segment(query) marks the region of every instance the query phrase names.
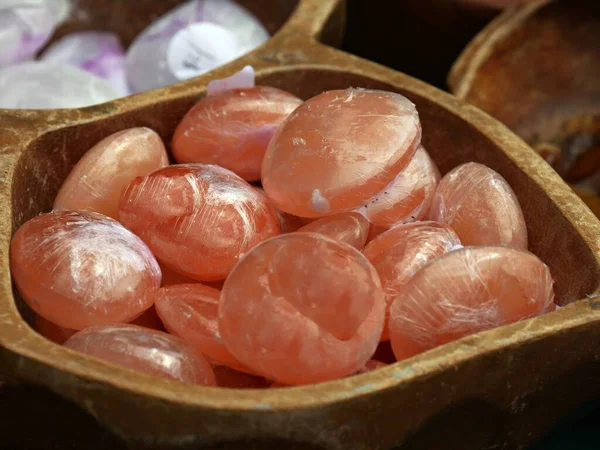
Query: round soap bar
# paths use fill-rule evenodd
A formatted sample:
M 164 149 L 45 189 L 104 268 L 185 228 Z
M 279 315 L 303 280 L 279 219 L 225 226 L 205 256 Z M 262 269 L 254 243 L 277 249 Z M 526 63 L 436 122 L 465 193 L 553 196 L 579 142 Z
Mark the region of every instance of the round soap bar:
M 407 167 L 397 175 L 395 179 L 385 188 L 368 202 L 361 210 L 373 225 L 388 228 L 398 223 L 423 219 L 429 209 L 435 190 L 440 178 L 439 170 L 424 148 L 420 146 Z
M 554 310 L 553 281 L 548 267 L 534 255 L 526 251 L 504 247 L 470 247 L 451 252 L 436 259 L 419 271 L 405 286 L 393 302 L 390 311 L 390 338 L 395 356 L 400 360 L 467 335 L 539 315 Z
M 251 250 L 235 267 L 223 286 L 219 308 L 219 329 L 224 342 L 233 355 L 256 373 L 286 384 L 304 384 L 329 380 L 352 374 L 365 364 L 377 347 L 383 326 L 385 307 L 384 295 L 376 271 L 364 256 L 353 247 L 314 233 L 291 233 L 268 240 Z
M 224 279 L 241 256 L 262 241 L 280 233 L 276 214 L 265 198 L 257 192 L 247 183 L 232 172 L 214 165 L 189 164 L 172 166 L 158 170 L 147 176 L 136 178 L 125 191 L 121 199 L 119 215 L 121 222 L 144 240 L 163 264 L 179 273 L 198 280 L 211 281 Z
M 196 352 L 192 347 L 179 338 L 163 332 L 128 324 L 114 324 L 88 328 L 73 335 L 64 345 L 70 348 L 124 367 L 159 377 L 172 379 L 183 382 L 204 385 L 216 385 L 215 376 L 210 365 L 204 357 Z
M 1 0 L 0 5 L 0 67 L 17 63 L 33 58 L 38 50 L 44 46 L 56 29 L 68 16 L 71 8 L 69 0 Z
M 341 241 L 358 249 L 362 250 L 365 245 L 370 229 L 370 223 L 364 216 L 356 212 L 350 212 L 348 213 L 342 213 L 321 218 L 306 225 L 298 230 L 300 232 L 311 232 L 321 234 L 335 240 Z
M 37 109 L 78 108 L 103 103 L 117 98 L 121 95 L 104 80 L 72 66 L 68 65 L 39 61 L 41 62 L 26 62 L 0 69 L 0 108 L 15 109 Z
M 389 307 L 395 298 L 414 275 L 430 261 L 450 251 L 460 247 L 460 240 L 456 234 L 449 226 L 429 221 L 398 225 L 378 236 L 366 246 L 363 253 L 373 265 L 379 274 L 383 288 L 386 294 L 386 302 Z M 382 341 L 389 338 L 388 331 L 386 326 L 382 335 Z
M 158 264 L 149 249 L 138 237 L 114 220 L 96 213 L 87 212 L 56 211 L 35 217 L 19 228 L 13 238 L 11 245 L 11 271 L 16 284 L 24 300 L 35 312 L 54 323 L 66 328 L 81 329 L 95 325 L 131 321 L 153 304 L 155 292 L 160 287 L 161 273 Z
M 158 314 L 169 332 L 180 337 L 189 343 L 199 352 L 205 355 L 215 362 L 243 371 L 249 371 L 230 352 L 222 341 L 218 325 L 218 314 L 220 291 L 211 287 L 198 284 L 182 284 L 161 288 L 157 293 L 155 303 Z
M 72 170 L 60 189 L 54 202 L 54 209 L 79 210 L 86 210 L 98 212 L 118 220 L 118 211 L 120 198 L 124 190 L 136 177 L 147 175 L 158 169 L 168 166 L 169 162 L 165 148 L 158 134 L 148 128 L 131 128 L 113 134 L 105 138 L 92 147 L 79 161 Z
M 527 250 L 528 242 L 526 225 L 520 205 L 512 189 L 502 176 L 486 166 L 476 163 L 467 163 L 455 168 L 442 178 L 434 195 L 428 216 L 432 220 L 450 225 L 458 235 L 465 246 L 480 245 L 504 245 Z
M 258 19 L 246 9 L 233 0 L 193 0 L 182 4 L 152 23 L 138 35 L 129 48 L 127 55 L 127 74 L 130 86 L 135 93 L 171 84 L 199 75 L 237 58 L 261 45 L 268 40 L 269 34 Z
M 410 162 L 420 142 L 421 136 L 421 126 L 415 105 L 402 95 L 390 92 L 360 89 L 327 91 L 310 99 L 298 107 L 279 128 L 268 147 L 262 167 L 262 184 L 267 194 L 280 210 L 302 217 L 318 217 L 353 210 L 362 206 L 370 199 L 385 188 Z
M 370 360 L 366 362 L 364 366 L 357 371 L 356 374 L 360 374 L 370 372 L 386 366 L 389 364 L 386 364 L 386 363 L 372 359 L 370 359 Z
M 216 164 L 231 170 L 246 180 L 251 181 L 259 180 L 261 176 L 261 166 L 267 146 L 280 123 L 303 101 L 287 92 L 275 88 L 263 86 L 256 86 L 250 88 L 229 90 L 215 95 L 204 97 L 185 115 L 175 131 L 172 143 L 173 156 L 179 163 L 201 163 Z
M 125 70 L 125 54 L 118 37 L 114 33 L 86 31 L 69 34 L 56 41 L 45 50 L 39 58 L 43 61 L 51 61 L 64 64 L 72 65 L 105 80 L 118 92 L 124 96 L 129 94 Z

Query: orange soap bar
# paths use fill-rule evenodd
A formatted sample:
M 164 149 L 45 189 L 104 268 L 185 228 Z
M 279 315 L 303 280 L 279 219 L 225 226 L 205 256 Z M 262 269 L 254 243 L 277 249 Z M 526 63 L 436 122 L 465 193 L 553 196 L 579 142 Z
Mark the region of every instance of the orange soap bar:
M 218 326 L 218 314 L 220 291 L 211 287 L 198 284 L 181 284 L 174 286 L 163 287 L 157 293 L 155 303 L 158 314 L 168 331 L 180 337 L 190 344 L 198 351 L 214 361 L 242 371 L 249 371 L 230 352 L 222 341 Z
M 302 232 L 312 232 L 324 235 L 328 237 L 348 244 L 360 250 L 364 247 L 368 237 L 370 228 L 370 223 L 365 217 L 355 211 L 348 213 L 342 213 L 321 218 L 304 226 L 297 231 Z
M 203 98 L 185 115 L 175 131 L 172 143 L 173 157 L 180 163 L 200 163 L 215 164 L 231 170 L 246 180 L 253 181 L 260 179 L 262 161 L 268 145 L 278 126 L 303 101 L 292 94 L 272 87 L 256 86 L 255 87 L 234 89 Z
M 373 354 L 380 339 L 385 311 L 384 295 L 376 271 L 364 256 L 353 247 L 317 234 L 296 232 L 270 239 L 251 250 L 235 267 L 223 286 L 219 308 L 219 328 L 225 344 L 235 357 L 259 374 L 286 384 L 305 384 L 329 380 L 349 375 L 360 369 Z
M 418 272 L 404 287 L 391 305 L 389 326 L 391 343 L 396 358 L 400 360 L 467 335 L 539 315 L 554 310 L 553 281 L 548 267 L 534 255 L 526 251 L 505 247 L 469 247 L 448 253 L 433 261 Z
M 390 92 L 361 89 L 349 89 L 324 92 L 303 103 L 282 124 L 269 144 L 262 167 L 262 184 L 268 196 L 279 209 L 299 217 L 319 217 L 353 210 L 360 207 L 389 184 L 410 162 L 421 140 L 421 126 L 415 105 L 402 95 Z
M 363 253 L 373 265 L 379 274 L 383 288 L 386 294 L 386 302 L 389 308 L 394 299 L 413 276 L 430 261 L 450 251 L 460 247 L 460 240 L 454 231 L 447 225 L 429 221 L 398 225 L 380 235 L 368 244 Z M 388 339 L 387 327 L 385 327 L 382 340 Z
M 120 205 L 120 221 L 145 241 L 162 264 L 178 273 L 197 280 L 212 281 L 224 279 L 241 256 L 261 241 L 280 233 L 276 213 L 264 196 L 260 195 L 246 182 L 229 170 L 214 165 L 196 164 L 170 166 L 133 181 L 124 193 Z
M 205 385 L 216 385 L 215 376 L 211 367 L 207 360 L 181 339 L 163 332 L 128 324 L 115 324 L 92 327 L 81 331 L 72 336 L 64 345 L 70 348 L 124 367 L 155 376 L 177 380 L 182 382 Z
M 440 179 L 439 170 L 424 148 L 420 146 L 408 166 L 402 171 L 397 176 L 384 190 L 371 199 L 361 210 L 374 226 L 388 228 L 398 223 L 419 220 L 423 219 L 428 211 L 437 185 Z
M 82 212 L 56 211 L 38 216 L 25 223 L 16 233 L 11 244 L 11 271 L 16 284 L 25 302 L 37 313 L 46 319 L 64 328 L 81 329 L 94 325 L 131 321 L 153 304 L 155 293 L 161 283 L 161 272 L 157 262 L 145 243 L 116 221 L 98 213 Z
M 98 212 L 118 220 L 118 207 L 120 198 L 123 191 L 131 181 L 137 177 L 146 175 L 169 164 L 167 153 L 161 140 L 157 133 L 148 128 L 141 127 L 128 129 L 112 134 L 99 142 L 88 151 L 82 157 L 72 170 L 60 189 L 54 202 L 54 209 L 75 210 L 85 210 Z
M 455 168 L 442 178 L 434 195 L 429 215 L 429 219 L 450 225 L 458 235 L 465 246 L 480 245 L 504 245 L 527 250 L 528 242 L 526 225 L 520 205 L 512 189 L 502 176 L 486 166 L 476 163 L 467 163 Z

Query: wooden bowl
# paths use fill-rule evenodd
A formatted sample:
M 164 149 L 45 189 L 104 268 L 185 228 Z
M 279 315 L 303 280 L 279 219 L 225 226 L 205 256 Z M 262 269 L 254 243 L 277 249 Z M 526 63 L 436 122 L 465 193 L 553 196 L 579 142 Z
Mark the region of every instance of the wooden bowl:
M 550 1 L 546 0 L 507 10 L 490 24 L 468 45 L 452 67 L 448 80 L 452 92 L 500 120 L 547 158 L 566 181 L 600 195 L 600 44 L 600 4 L 594 0 Z M 593 207 L 598 200 L 591 197 L 589 204 Z
M 91 414 L 133 448 L 190 449 L 383 449 L 398 446 L 402 449 L 451 449 L 516 448 L 539 436 L 561 416 L 589 398 L 600 395 L 600 384 L 588 381 L 600 377 L 600 298 L 596 297 L 600 282 L 600 223 L 552 169 L 518 137 L 490 116 L 421 81 L 321 44 L 325 23 L 342 23 L 333 16 L 344 8 L 340 1 L 302 0 L 286 25 L 266 45 L 247 56 L 213 72 L 186 82 L 85 109 L 44 111 L 1 111 L 0 116 L 0 202 L 4 212 L 0 218 L 0 371 L 10 379 L 43 387 Z M 62 181 L 83 153 L 104 136 L 127 127 L 147 126 L 157 130 L 168 143 L 177 123 L 192 104 L 205 93 L 206 81 L 231 74 L 246 64 L 255 66 L 258 83 L 279 87 L 307 98 L 327 89 L 361 86 L 401 92 L 416 103 L 423 123 L 425 145 L 443 172 L 465 161 L 480 161 L 501 173 L 513 187 L 525 212 L 532 250 L 549 265 L 556 280 L 556 292 L 563 309 L 541 317 L 470 336 L 374 372 L 321 384 L 286 389 L 240 390 L 187 385 L 134 372 L 56 345 L 34 332 L 20 314 L 9 271 L 9 245 L 12 234 L 25 221 L 49 209 Z M 64 423 L 65 417 L 49 414 L 43 420 Z M 24 394 L 21 402 L 34 401 Z M 31 434 L 36 428 L 27 422 Z

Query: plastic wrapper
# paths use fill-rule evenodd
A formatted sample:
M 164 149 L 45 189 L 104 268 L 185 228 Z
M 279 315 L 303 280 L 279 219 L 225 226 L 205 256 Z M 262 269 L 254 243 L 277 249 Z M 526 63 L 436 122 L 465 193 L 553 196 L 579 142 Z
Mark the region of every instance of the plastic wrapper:
M 277 215 L 265 198 L 234 173 L 218 166 L 201 164 L 185 164 L 172 166 L 158 170 L 147 176 L 137 178 L 128 186 L 121 199 L 119 213 L 120 221 L 144 240 L 162 264 L 181 274 L 202 281 L 213 281 L 225 279 L 231 269 L 240 257 L 260 242 L 279 233 Z
M 463 245 L 504 245 L 527 250 L 528 244 L 526 223 L 518 200 L 513 190 L 502 176 L 485 165 L 471 162 L 459 166 L 445 175 L 439 183 L 433 198 L 428 217 L 432 220 L 450 225 L 458 235 Z
M 205 385 L 216 385 L 214 372 L 206 359 L 181 339 L 163 332 L 127 324 L 114 324 L 92 327 L 81 331 L 71 337 L 64 345 L 70 348 L 127 368 L 143 372 L 150 375 L 177 380 L 183 382 Z
M 61 187 L 54 201 L 54 209 L 95 211 L 118 220 L 118 214 L 119 202 L 123 191 L 136 177 L 148 175 L 154 171 L 169 165 L 168 155 L 159 135 L 151 129 L 142 127 L 123 130 L 108 136 L 88 150 L 71 171 Z
M 45 50 L 40 57 L 41 60 L 59 63 L 68 65 L 72 65 L 108 82 L 120 95 L 125 96 L 129 94 L 125 66 L 125 52 L 122 47 L 117 36 L 111 33 L 90 31 L 70 34 L 53 43 L 50 47 Z
M 0 108 L 17 109 L 40 109 L 73 108 L 89 106 L 109 101 L 117 98 L 121 95 L 105 81 L 75 67 L 47 62 L 28 62 L 0 69 Z
M 67 17 L 70 11 L 70 2 L 66 0 L 0 0 L 0 67 L 32 59 L 35 55 L 48 41 L 56 29 Z
M 359 211 L 375 226 L 388 228 L 397 223 L 419 220 L 423 219 L 429 210 L 436 187 L 440 179 L 439 170 L 424 148 L 421 145 L 406 168 L 398 174 L 394 180 L 379 193 L 371 199 Z
M 553 281 L 549 268 L 533 254 L 521 250 L 504 247 L 467 247 L 443 255 L 420 270 L 408 283 L 394 300 L 390 310 L 389 330 L 392 347 L 396 358 L 400 360 L 467 335 L 539 315 L 555 309 L 554 300 Z
M 116 221 L 96 213 L 86 212 L 55 211 L 35 217 L 19 228 L 13 238 L 10 251 L 11 271 L 16 284 L 25 302 L 38 314 L 64 328 L 81 329 L 94 325 L 132 321 L 153 304 L 154 296 L 160 285 L 161 273 L 157 262 L 147 246 L 136 236 Z
M 461 247 L 460 240 L 454 231 L 447 225 L 429 221 L 422 221 L 398 225 L 380 235 L 368 244 L 363 253 L 374 266 L 378 273 L 386 296 L 386 302 L 388 309 L 396 297 L 419 270 L 431 261 L 444 254 Z M 382 335 L 382 340 L 389 339 L 388 331 L 386 326 Z
M 135 92 L 151 89 L 167 85 L 199 75 L 235 59 L 249 52 L 268 40 L 269 34 L 258 19 L 244 8 L 231 0 L 193 0 L 178 7 L 147 27 L 134 41 L 128 51 L 127 58 L 127 73 L 130 87 Z

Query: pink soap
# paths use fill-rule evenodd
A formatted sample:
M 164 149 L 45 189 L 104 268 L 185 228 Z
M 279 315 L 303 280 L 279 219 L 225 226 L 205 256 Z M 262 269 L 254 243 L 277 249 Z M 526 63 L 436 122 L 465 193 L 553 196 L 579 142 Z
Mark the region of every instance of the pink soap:
M 384 227 L 388 228 L 398 223 L 419 220 L 423 219 L 428 211 L 437 185 L 440 178 L 439 170 L 424 148 L 420 146 L 407 167 L 397 175 L 391 183 L 371 199 L 360 211 L 377 227 Z
M 114 324 L 88 328 L 73 335 L 64 345 L 70 348 L 124 367 L 158 377 L 171 379 L 183 382 L 204 385 L 216 385 L 215 376 L 211 367 L 207 360 L 181 339 L 163 332 L 128 324 Z
M 448 225 L 428 221 L 426 222 L 417 222 L 398 225 L 380 235 L 368 244 L 363 252 L 376 269 L 380 277 L 383 288 L 386 294 L 386 301 L 388 309 L 395 298 L 414 275 L 424 266 L 432 260 L 450 251 L 460 247 L 460 239 Z M 382 337 L 383 341 L 388 339 L 388 330 L 386 325 Z
M 395 356 L 400 360 L 467 335 L 539 315 L 554 310 L 554 300 L 553 281 L 548 267 L 534 255 L 526 251 L 505 247 L 469 247 L 448 253 L 436 259 L 419 271 L 404 287 L 391 305 L 389 326 L 390 338 Z
M 129 183 L 139 176 L 147 175 L 156 170 L 168 166 L 169 162 L 165 148 L 158 134 L 148 128 L 131 128 L 113 134 L 103 139 L 85 153 L 69 174 L 58 193 L 54 203 L 54 209 L 95 211 L 118 220 L 118 211 L 119 201 L 122 193 Z
M 144 177 L 138 177 L 131 183 L 122 196 L 119 213 L 121 222 L 144 240 L 162 264 L 178 273 L 197 280 L 214 281 L 224 279 L 241 256 L 262 241 L 279 233 L 279 226 L 275 211 L 264 197 L 258 193 L 246 182 L 229 170 L 214 165 L 196 164 L 169 166 Z
M 360 250 L 362 250 L 367 240 L 370 228 L 370 223 L 365 217 L 358 213 L 353 212 L 342 213 L 321 218 L 310 223 L 304 226 L 297 231 L 302 232 L 311 232 L 321 234 L 330 238 L 350 245 Z
M 353 247 L 314 233 L 291 233 L 271 239 L 254 248 L 236 265 L 223 287 L 219 308 L 219 330 L 226 345 L 233 355 L 256 373 L 286 384 L 305 384 L 334 379 L 354 373 L 370 358 L 378 344 L 383 326 L 385 307 L 384 295 L 376 271 L 364 256 Z
M 421 126 L 415 105 L 402 95 L 390 92 L 361 89 L 348 89 L 325 92 L 304 102 L 282 124 L 269 144 L 262 167 L 262 184 L 267 194 L 278 208 L 293 215 L 304 217 L 319 217 L 357 209 L 382 190 L 409 164 L 421 141 Z
M 161 273 L 158 264 L 149 249 L 138 237 L 114 220 L 97 213 L 87 212 L 57 211 L 35 217 L 19 228 L 13 238 L 11 245 L 11 271 L 16 284 L 25 302 L 37 313 L 46 319 L 62 327 L 80 329 L 95 325 L 129 321 L 134 319 L 153 304 L 155 292 L 160 287 Z
M 486 166 L 476 163 L 467 163 L 455 168 L 442 178 L 434 195 L 428 217 L 432 220 L 450 225 L 457 234 L 464 246 L 479 245 L 504 245 L 527 250 L 528 242 L 526 225 L 520 205 L 512 189 L 502 176 Z
M 216 362 L 244 372 L 250 371 L 232 355 L 223 342 L 218 328 L 218 312 L 220 291 L 211 287 L 197 283 L 195 284 L 181 284 L 174 286 L 163 287 L 157 293 L 155 303 L 158 314 L 169 332 L 182 338 L 198 351 Z
M 179 163 L 198 163 L 215 164 L 233 171 L 246 180 L 255 181 L 260 179 L 262 162 L 268 145 L 278 126 L 303 101 L 292 94 L 272 87 L 257 86 L 228 90 L 201 99 L 184 117 L 176 129 L 172 144 L 173 155 Z

